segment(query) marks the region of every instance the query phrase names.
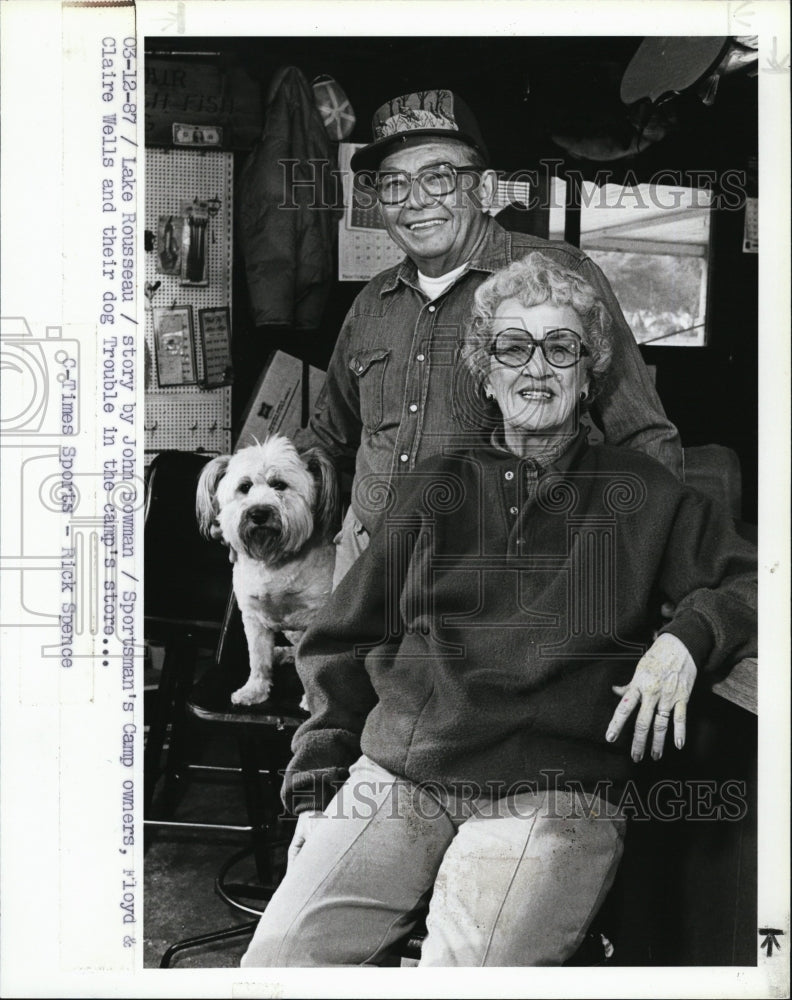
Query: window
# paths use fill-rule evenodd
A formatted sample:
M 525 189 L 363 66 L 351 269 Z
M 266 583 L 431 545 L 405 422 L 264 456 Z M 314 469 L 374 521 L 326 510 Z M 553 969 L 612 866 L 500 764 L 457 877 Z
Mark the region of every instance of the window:
M 695 347 L 706 344 L 706 314 L 712 193 L 706 190 L 646 184 L 630 187 L 583 182 L 581 198 L 581 247 L 601 268 L 609 280 L 638 344 Z

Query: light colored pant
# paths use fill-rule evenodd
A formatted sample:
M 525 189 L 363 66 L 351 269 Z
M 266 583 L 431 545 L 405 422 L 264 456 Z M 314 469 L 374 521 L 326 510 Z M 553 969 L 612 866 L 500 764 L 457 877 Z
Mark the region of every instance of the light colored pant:
M 359 521 L 350 506 L 347 511 L 341 529 L 335 537 L 336 554 L 333 579 L 333 590 L 335 590 L 343 578 L 357 559 L 368 546 L 370 537 L 367 531 Z
M 405 936 L 432 894 L 420 966 L 515 966 L 558 965 L 574 954 L 613 881 L 623 849 L 624 819 L 574 818 L 574 796 L 569 793 L 523 793 L 496 801 L 451 799 L 443 803 L 434 791 L 395 777 L 364 756 L 352 768 L 348 780 L 312 830 L 265 911 L 242 963 L 244 967 L 387 965 L 394 946 Z

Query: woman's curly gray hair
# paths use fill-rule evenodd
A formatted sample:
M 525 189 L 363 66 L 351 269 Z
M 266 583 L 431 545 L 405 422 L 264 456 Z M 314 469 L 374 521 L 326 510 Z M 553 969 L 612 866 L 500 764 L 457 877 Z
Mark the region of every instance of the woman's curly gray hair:
M 526 308 L 549 301 L 558 307 L 571 306 L 580 316 L 583 328 L 583 341 L 588 351 L 589 394 L 587 404 L 601 391 L 610 367 L 612 348 L 610 336 L 610 319 L 607 309 L 592 285 L 577 273 L 558 264 L 538 251 L 534 252 L 489 277 L 475 292 L 473 313 L 466 332 L 462 356 L 481 390 L 490 372 L 493 318 L 502 301 L 513 298 Z

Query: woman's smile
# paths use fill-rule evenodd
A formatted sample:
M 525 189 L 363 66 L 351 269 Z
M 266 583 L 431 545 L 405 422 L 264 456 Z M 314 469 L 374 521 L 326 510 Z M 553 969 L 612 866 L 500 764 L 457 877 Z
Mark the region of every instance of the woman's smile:
M 517 394 L 523 398 L 535 400 L 551 400 L 556 394 L 547 386 L 526 385 L 517 390 Z

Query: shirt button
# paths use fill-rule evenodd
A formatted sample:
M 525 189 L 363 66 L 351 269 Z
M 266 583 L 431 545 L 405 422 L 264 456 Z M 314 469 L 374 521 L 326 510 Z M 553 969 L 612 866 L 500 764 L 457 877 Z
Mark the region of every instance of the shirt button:
M 414 403 L 409 405 L 409 411 L 413 413 L 417 412 L 418 408 L 417 404 Z
M 419 362 L 423 362 L 425 360 L 425 356 L 422 352 L 416 356 L 416 360 Z
M 408 461 L 409 457 L 408 454 L 404 453 L 400 455 L 400 461 L 404 463 Z
M 510 470 L 505 473 L 505 478 L 507 481 L 511 481 L 514 477 L 514 472 Z
M 515 505 L 510 508 L 510 513 L 515 516 L 518 512 L 518 509 Z
M 435 312 L 436 308 L 434 305 L 429 305 L 428 307 L 428 311 L 431 313 Z

